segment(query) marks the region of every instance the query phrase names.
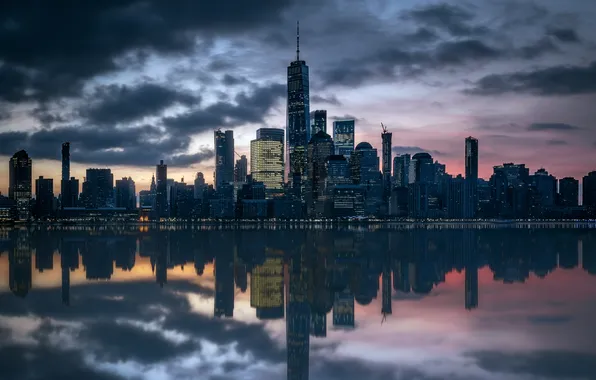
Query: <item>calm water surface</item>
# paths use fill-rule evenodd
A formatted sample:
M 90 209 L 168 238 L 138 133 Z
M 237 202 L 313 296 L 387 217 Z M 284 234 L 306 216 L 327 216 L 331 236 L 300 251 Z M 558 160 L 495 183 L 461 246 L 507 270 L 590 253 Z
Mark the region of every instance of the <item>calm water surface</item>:
M 96 228 L 66 227 L 50 229 L 0 229 L 0 379 L 85 379 L 312 379 L 316 380 L 465 379 L 596 379 L 596 229 L 508 229 L 246 230 L 214 230 L 151 228 Z

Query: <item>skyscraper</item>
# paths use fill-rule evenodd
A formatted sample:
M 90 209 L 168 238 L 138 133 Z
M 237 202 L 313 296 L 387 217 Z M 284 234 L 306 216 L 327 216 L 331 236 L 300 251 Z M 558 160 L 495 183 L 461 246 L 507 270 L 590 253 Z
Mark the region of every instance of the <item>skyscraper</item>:
M 135 184 L 131 177 L 125 177 L 120 180 L 116 180 L 116 202 L 115 200 L 116 207 L 120 207 L 125 208 L 128 210 L 134 210 L 136 207 L 136 195 Z
M 36 217 L 45 217 L 50 216 L 53 212 L 54 197 L 53 186 L 53 179 L 47 179 L 40 176 L 36 181 L 36 204 L 35 209 Z
M 308 137 L 308 141 L 315 135 L 320 131 L 327 133 L 327 110 L 316 110 L 310 113 L 310 125 Z
M 284 151 L 283 130 L 274 128 L 262 128 L 257 131 L 257 139 L 251 141 L 251 146 L 250 150 L 251 158 L 251 174 L 253 181 L 260 182 L 265 184 L 268 197 L 277 193 L 281 193 L 283 189 L 284 179 Z
M 242 155 L 240 159 L 236 160 L 236 164 L 234 174 L 235 178 L 234 181 L 240 183 L 245 183 L 248 172 L 248 161 L 246 156 Z
M 197 172 L 196 175 L 194 182 L 194 199 L 202 199 L 204 191 L 207 187 L 205 182 L 204 175 L 202 172 Z
M 218 190 L 218 187 L 225 183 L 228 184 L 234 182 L 234 142 L 233 131 L 229 130 L 223 132 L 219 130 L 214 131 L 215 153 L 215 174 L 214 181 L 215 189 Z
M 468 188 L 468 205 L 466 205 L 466 217 L 475 217 L 478 207 L 478 193 L 477 189 L 478 175 L 478 140 L 472 137 L 465 138 L 465 177 Z
M 25 220 L 29 219 L 30 213 L 29 209 L 32 192 L 32 161 L 25 150 L 20 150 L 13 155 L 9 163 L 9 198 L 15 201 L 19 220 Z
M 566 207 L 577 207 L 579 200 L 579 182 L 576 178 L 567 177 L 559 180 L 559 197 L 558 201 L 559 205 Z
M 362 142 L 358 144 L 350 161 L 351 163 L 352 179 L 354 184 L 358 184 L 379 183 L 379 159 L 377 149 L 374 149 L 370 143 L 366 142 Z
M 385 201 L 387 201 L 391 193 L 391 174 L 392 138 L 392 133 L 386 131 L 386 127 L 382 125 L 383 129 L 382 138 L 382 164 L 383 186 L 383 196 Z
M 296 60 L 291 63 L 287 70 L 287 89 L 288 93 L 287 102 L 287 150 L 289 167 L 288 168 L 289 178 L 300 177 L 305 177 L 306 159 L 306 154 L 308 133 L 307 129 L 310 125 L 309 79 L 309 69 L 305 61 L 300 60 L 299 37 L 299 29 L 297 26 L 297 41 Z
M 348 160 L 354 151 L 355 120 L 344 120 L 340 121 L 333 121 L 333 138 L 335 145 L 335 154 L 340 155 L 344 155 Z
M 314 213 L 317 200 L 323 195 L 326 175 L 326 166 L 327 160 L 334 152 L 334 145 L 333 141 L 329 135 L 323 131 L 319 131 L 310 141 L 308 147 L 307 185 L 306 186 L 307 191 L 308 207 L 309 213 Z
M 89 208 L 101 208 L 113 206 L 114 202 L 113 195 L 114 184 L 113 175 L 110 169 L 99 169 L 91 168 L 86 170 L 86 175 L 81 197 L 84 207 Z
M 36 181 L 36 198 L 35 211 L 36 217 L 47 217 L 52 215 L 53 211 L 54 198 L 53 185 L 53 179 L 47 179 L 40 176 Z
M 69 189 L 70 169 L 70 143 L 65 141 L 62 145 L 62 165 L 61 188 L 61 197 L 62 201 L 61 204 L 61 208 L 68 207 L 73 207 L 69 204 L 66 204 L 65 200 L 73 198 L 68 196 Z
M 160 164 L 156 166 L 156 184 L 155 207 L 155 214 L 157 218 L 167 217 L 167 204 L 168 206 L 167 197 L 167 166 L 162 159 L 160 160 Z
M 582 189 L 583 191 L 583 205 L 587 210 L 589 215 L 592 217 L 596 216 L 596 171 L 594 171 L 583 177 Z
M 410 182 L 409 179 L 409 173 L 411 156 L 408 154 L 403 154 L 395 157 L 393 161 L 394 169 L 393 167 L 394 179 L 394 187 L 407 187 Z

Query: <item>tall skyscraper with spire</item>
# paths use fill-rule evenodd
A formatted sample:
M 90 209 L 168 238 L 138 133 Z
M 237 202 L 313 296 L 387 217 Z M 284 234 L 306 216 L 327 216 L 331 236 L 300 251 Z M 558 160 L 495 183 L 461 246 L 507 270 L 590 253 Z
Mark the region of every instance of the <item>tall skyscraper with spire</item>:
M 285 161 L 289 163 L 288 170 L 288 178 L 294 179 L 298 177 L 303 180 L 305 175 L 307 140 L 308 134 L 307 130 L 310 126 L 309 81 L 309 69 L 305 61 L 300 60 L 299 29 L 299 23 L 297 23 L 297 39 L 296 60 L 291 63 L 287 70 L 287 89 L 288 93 L 287 102 L 287 153 L 289 158 Z
M 382 165 L 383 187 L 383 197 L 385 202 L 387 202 L 391 193 L 391 171 L 392 141 L 392 133 L 387 131 L 386 127 L 382 124 L 383 131 L 381 136 L 382 138 Z
M 466 179 L 468 193 L 466 201 L 465 213 L 468 218 L 476 216 L 478 205 L 478 192 L 477 188 L 478 176 L 478 140 L 470 136 L 465 139 L 465 181 Z

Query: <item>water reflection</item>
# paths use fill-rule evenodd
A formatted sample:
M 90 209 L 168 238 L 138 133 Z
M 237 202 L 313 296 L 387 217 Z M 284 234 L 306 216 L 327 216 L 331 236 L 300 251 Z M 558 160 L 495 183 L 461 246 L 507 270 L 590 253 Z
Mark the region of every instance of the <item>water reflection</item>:
M 260 230 L 110 229 L 22 229 L 0 230 L 0 274 L 8 272 L 8 288 L 16 297 L 1 295 L 0 330 L 14 338 L 23 326 L 8 323 L 16 317 L 46 321 L 52 331 L 66 323 L 79 323 L 78 314 L 90 306 L 91 298 L 99 314 L 110 318 L 110 307 L 124 310 L 123 302 L 147 302 L 133 312 L 113 315 L 116 321 L 100 320 L 104 326 L 138 327 L 144 335 L 159 334 L 172 345 L 172 352 L 195 352 L 194 359 L 187 358 L 189 367 L 196 359 L 196 347 L 181 350 L 196 338 L 201 350 L 216 356 L 228 352 L 229 361 L 205 378 L 258 378 L 264 374 L 279 374 L 279 368 L 271 366 L 285 345 L 286 379 L 354 379 L 362 376 L 384 378 L 445 378 L 446 374 L 427 372 L 419 365 L 424 358 L 409 359 L 407 372 L 399 360 L 380 360 L 390 350 L 376 358 L 365 352 L 341 354 L 359 359 L 341 368 L 336 368 L 343 341 L 357 340 L 348 332 L 361 330 L 363 336 L 402 319 L 416 329 L 416 324 L 435 318 L 429 311 L 407 301 L 430 300 L 443 286 L 459 293 L 459 309 L 482 310 L 483 301 L 478 291 L 488 283 L 523 284 L 532 279 L 544 279 L 561 270 L 584 274 L 582 286 L 594 288 L 596 271 L 596 235 L 590 229 L 420 229 L 357 231 L 343 230 Z M 449 378 L 540 378 L 543 373 L 500 352 L 487 351 L 491 343 L 486 341 L 483 350 L 462 349 L 459 359 L 475 363 L 476 372 L 469 373 L 462 362 L 450 368 Z M 265 343 L 270 345 L 271 357 L 259 361 L 254 347 L 219 346 L 210 347 L 202 336 L 191 337 L 194 330 L 174 312 L 182 306 L 166 305 L 166 295 L 173 296 L 167 302 L 184 302 L 189 311 L 200 314 L 210 307 L 211 322 L 200 320 L 225 337 L 228 330 L 237 333 L 229 338 L 239 346 L 252 323 L 269 329 Z M 129 368 L 109 360 L 105 353 L 82 353 L 87 370 L 109 378 L 152 377 L 148 366 Z M 551 378 L 590 378 L 596 369 L 596 351 L 583 346 L 567 369 L 562 361 Z M 49 300 L 33 299 L 39 283 L 39 291 L 44 297 L 59 285 L 63 305 L 61 309 L 49 305 Z M 89 284 L 108 288 L 106 281 L 116 277 L 119 291 L 100 300 L 92 294 L 103 292 Z M 535 322 L 550 324 L 560 321 L 561 317 L 536 310 Z M 162 378 L 193 378 L 182 372 L 168 372 L 163 366 Z M 564 320 L 596 317 L 595 310 L 582 309 L 581 316 L 571 315 Z M 126 288 L 137 290 L 135 281 L 142 285 L 143 297 L 127 295 Z M 577 293 L 568 296 L 577 303 L 595 305 L 596 298 L 577 299 Z M 285 331 L 285 343 L 275 348 L 275 335 Z M 144 280 L 152 276 L 160 292 L 156 293 Z M 418 307 L 421 311 L 417 320 L 404 317 Z M 13 368 L 14 378 L 29 373 L 25 368 Z M 334 354 L 326 356 L 331 349 L 325 342 L 334 335 L 343 339 L 332 339 Z M 439 334 L 460 334 L 459 328 L 441 330 Z M 481 332 L 492 327 L 469 325 L 470 329 Z M 73 328 L 81 338 L 85 336 L 84 327 Z M 6 358 L 0 355 L 0 371 L 7 365 Z M 94 319 L 94 314 L 84 316 L 85 321 L 97 323 Z M 60 277 L 52 276 L 56 266 L 60 266 Z M 15 302 L 17 298 L 25 298 L 26 307 Z M 159 363 L 170 355 L 154 356 Z M 522 294 L 519 287 L 505 292 Z M 235 307 L 236 299 L 249 307 Z M 559 288 L 578 293 L 562 283 Z M 194 287 L 184 287 L 194 277 Z M 575 313 L 560 306 L 561 313 Z M 496 303 L 487 305 L 486 310 L 496 307 Z M 47 310 L 35 309 L 43 303 Z M 459 313 L 457 318 L 473 318 Z M 446 322 L 454 315 L 444 314 Z

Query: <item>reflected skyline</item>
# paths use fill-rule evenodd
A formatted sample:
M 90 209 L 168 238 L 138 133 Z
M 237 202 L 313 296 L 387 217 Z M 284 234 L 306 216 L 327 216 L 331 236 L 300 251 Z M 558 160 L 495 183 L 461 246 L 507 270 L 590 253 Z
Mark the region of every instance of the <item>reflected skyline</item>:
M 211 296 L 201 296 L 200 311 L 212 317 L 269 324 L 283 321 L 287 379 L 313 379 L 313 367 L 319 367 L 311 349 L 320 350 L 320 343 L 354 331 L 366 334 L 372 323 L 382 330 L 402 321 L 408 323 L 403 314 L 412 311 L 403 307 L 414 301 L 426 302 L 438 297 L 447 289 L 454 290 L 459 300 L 449 308 L 482 314 L 494 307 L 483 295 L 483 289 L 492 283 L 507 287 L 526 284 L 538 280 L 547 281 L 558 272 L 584 273 L 592 285 L 596 284 L 596 236 L 591 229 L 417 229 L 357 231 L 325 230 L 248 230 L 122 229 L 73 229 L 56 230 L 22 229 L 0 230 L 0 274 L 9 273 L 8 281 L 1 283 L 0 299 L 5 303 L 8 291 L 11 299 L 27 302 L 37 293 L 60 287 L 62 313 L 77 312 L 85 285 L 103 287 L 114 281 L 127 286 L 152 279 L 156 286 L 145 283 L 143 291 L 157 295 L 176 290 L 182 280 L 209 290 Z M 61 303 L 59 298 L 46 301 L 55 303 L 54 309 Z

